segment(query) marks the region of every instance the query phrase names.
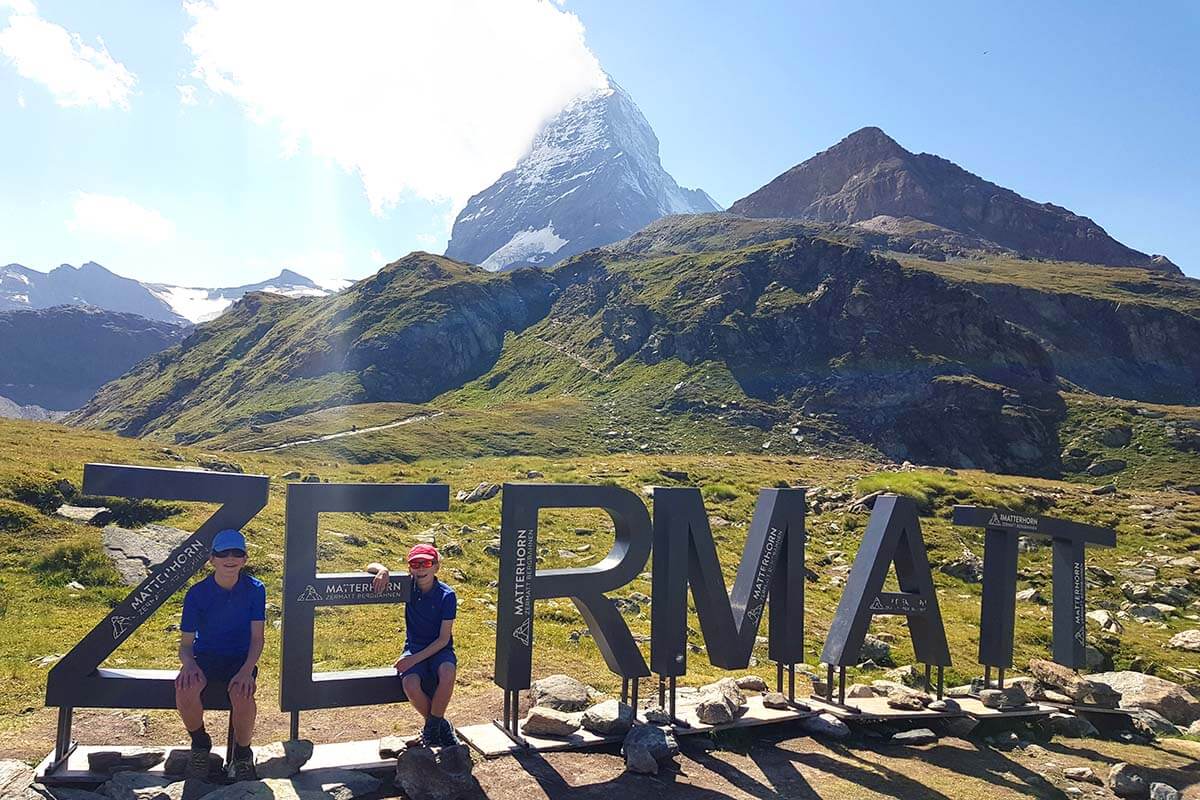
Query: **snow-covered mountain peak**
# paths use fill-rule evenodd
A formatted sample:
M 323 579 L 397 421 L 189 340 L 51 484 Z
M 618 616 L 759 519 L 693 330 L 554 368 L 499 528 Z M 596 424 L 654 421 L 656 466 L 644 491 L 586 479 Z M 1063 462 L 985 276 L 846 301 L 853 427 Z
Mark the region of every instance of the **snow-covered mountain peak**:
M 446 255 L 496 270 L 526 265 L 547 266 L 571 255 L 627 237 L 650 222 L 668 214 L 709 212 L 721 210 L 704 191 L 682 189 L 660 164 L 658 139 L 632 98 L 610 78 L 609 85 L 576 98 L 538 131 L 527 154 L 492 186 L 471 198 L 456 220 Z

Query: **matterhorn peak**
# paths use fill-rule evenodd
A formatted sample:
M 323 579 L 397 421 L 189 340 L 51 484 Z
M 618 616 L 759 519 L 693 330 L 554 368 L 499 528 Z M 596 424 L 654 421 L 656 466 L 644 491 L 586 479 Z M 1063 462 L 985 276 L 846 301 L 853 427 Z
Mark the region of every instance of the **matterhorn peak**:
M 575 98 L 537 132 L 528 153 L 493 185 L 471 198 L 457 217 L 446 253 L 448 257 L 481 265 L 492 271 L 525 266 L 548 266 L 573 254 L 624 239 L 658 218 L 671 214 L 717 212 L 720 208 L 704 191 L 681 188 L 660 164 L 658 138 L 628 93 L 609 77 L 607 85 Z

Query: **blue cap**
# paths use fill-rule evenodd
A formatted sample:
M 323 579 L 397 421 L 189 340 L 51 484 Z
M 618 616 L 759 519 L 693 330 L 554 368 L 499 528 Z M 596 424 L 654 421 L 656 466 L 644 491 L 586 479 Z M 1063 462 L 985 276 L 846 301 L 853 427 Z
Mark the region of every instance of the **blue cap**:
M 237 549 L 246 552 L 247 550 L 245 538 L 240 531 L 231 529 L 220 531 L 213 539 L 211 550 L 217 552 L 233 549 Z

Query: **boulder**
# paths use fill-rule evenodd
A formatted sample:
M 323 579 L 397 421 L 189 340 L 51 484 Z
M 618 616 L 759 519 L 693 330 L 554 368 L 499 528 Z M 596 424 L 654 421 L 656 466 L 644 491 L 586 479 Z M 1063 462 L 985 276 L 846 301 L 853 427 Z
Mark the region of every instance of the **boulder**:
M 1105 429 L 1099 436 L 1100 441 L 1105 447 L 1114 448 L 1124 447 L 1130 443 L 1132 436 L 1132 428 L 1128 425 L 1116 425 Z
M 1117 797 L 1142 798 L 1148 797 L 1149 787 L 1146 779 L 1129 764 L 1123 761 L 1112 766 L 1107 781 L 1107 786 Z
M 1093 678 L 1110 686 L 1120 694 L 1120 707 L 1125 708 L 1147 708 L 1157 712 L 1174 724 L 1184 726 L 1200 719 L 1200 702 L 1180 685 L 1169 680 L 1132 671 L 1118 671 L 1095 674 Z
M 124 748 L 122 749 L 89 752 L 87 757 L 90 770 L 94 772 L 142 771 L 147 770 L 163 761 L 166 754 L 160 749 L 140 748 Z
M 768 691 L 768 686 L 766 682 L 762 677 L 755 675 L 747 675 L 736 678 L 735 681 L 738 688 L 745 691 L 762 692 Z
M 1049 718 L 1050 727 L 1054 734 L 1071 738 L 1093 738 L 1098 736 L 1099 732 L 1092 723 L 1083 717 L 1065 713 L 1052 713 Z
M 891 693 L 887 696 L 886 704 L 891 708 L 908 711 L 922 711 L 930 701 L 930 698 L 925 695 L 915 692 L 907 690 L 899 690 Z
M 1131 717 L 1135 728 L 1145 734 L 1153 738 L 1163 736 L 1175 736 L 1181 734 L 1181 729 L 1157 712 L 1146 708 L 1131 709 Z
M 578 680 L 562 674 L 555 674 L 533 682 L 529 690 L 533 706 L 544 706 L 560 711 L 569 712 L 582 711 L 587 708 L 590 700 L 589 687 Z
M 626 734 L 634 724 L 635 710 L 629 705 L 614 699 L 602 702 L 587 709 L 582 716 L 581 724 L 584 729 L 601 736 L 613 736 Z
M 846 690 L 846 697 L 849 699 L 858 699 L 875 697 L 875 693 L 871 687 L 863 684 L 856 683 L 849 686 Z
M 531 709 L 521 725 L 521 733 L 534 736 L 567 737 L 578 731 L 581 725 L 580 714 L 558 711 L 550 707 L 536 706 Z
M 415 748 L 406 750 L 397 760 L 395 784 L 411 800 L 454 800 L 478 795 L 481 789 L 471 773 L 473 765 L 468 748 L 462 744 L 450 747 L 445 747 L 436 753 L 430 748 Z
M 498 494 L 500 488 L 499 484 L 481 483 L 471 491 L 459 491 L 456 495 L 456 500 L 461 502 L 470 503 L 478 502 L 490 499 Z
M 101 535 L 102 546 L 125 584 L 134 587 L 147 577 L 149 567 L 164 562 L 176 546 L 190 536 L 188 532 L 172 527 L 160 525 L 148 525 L 135 531 L 111 525 L 104 528 Z
M 860 658 L 867 660 L 873 661 L 878 664 L 885 665 L 892 663 L 891 646 L 888 642 L 878 637 L 868 634 L 865 638 L 860 651 Z
M 960 710 L 960 705 L 953 699 L 946 698 L 941 700 L 933 700 L 926 705 L 926 708 L 931 711 L 944 712 L 956 712 Z
M 658 706 L 654 706 L 644 710 L 641 715 L 645 722 L 651 725 L 669 725 L 671 722 L 670 714 L 664 709 Z
M 1168 647 L 1187 651 L 1200 653 L 1200 630 L 1194 629 L 1179 632 L 1171 638 L 1168 643 Z
M 834 715 L 827 713 L 823 713 L 816 716 L 805 718 L 801 723 L 802 727 L 811 735 L 836 739 L 845 739 L 851 734 L 848 726 Z
M 255 771 L 260 779 L 275 778 L 287 778 L 297 773 L 312 756 L 314 748 L 313 742 L 303 739 L 285 742 L 274 742 L 254 750 Z
M 1028 602 L 1039 605 L 1044 605 L 1045 601 L 1037 588 L 1030 588 L 1016 592 L 1015 599 L 1020 602 Z
M 1103 459 L 1095 461 L 1090 465 L 1086 469 L 1087 474 L 1094 477 L 1110 475 L 1125 469 L 1128 463 L 1125 460 L 1112 458 L 1114 459 Z
M 790 707 L 787 697 L 783 694 L 779 692 L 768 692 L 763 695 L 762 702 L 765 708 L 777 709 L 782 710 Z
M 116 772 L 100 787 L 99 791 L 113 800 L 182 800 L 183 796 L 185 781 L 176 779 L 172 776 L 142 772 L 127 772 Z M 189 792 L 189 797 L 194 796 Z
M 907 745 L 921 745 L 935 743 L 938 738 L 934 732 L 926 728 L 921 728 L 894 734 L 888 742 L 892 744 Z
M 702 723 L 716 725 L 731 722 L 739 716 L 745 704 L 745 698 L 734 679 L 726 678 L 713 683 L 700 687 L 695 712 L 697 717 Z
M 190 749 L 176 748 L 169 751 L 163 765 L 163 773 L 170 776 L 182 776 L 185 772 L 190 756 Z M 209 752 L 209 775 L 217 776 L 221 771 L 224 765 L 223 756 L 217 752 Z
M 986 707 L 996 709 L 1020 708 L 1029 704 L 1029 699 L 1024 689 L 1019 685 L 1008 685 L 1001 689 L 995 688 L 979 691 L 979 700 Z
M 1063 773 L 1065 777 L 1071 780 L 1098 784 L 1102 783 L 1100 779 L 1090 767 L 1070 767 L 1064 769 Z
M 968 583 L 981 583 L 983 576 L 983 559 L 970 550 L 964 549 L 962 554 L 959 558 L 941 565 L 939 569 L 943 573 Z
M 927 691 L 931 688 L 925 678 L 924 672 L 913 665 L 907 665 L 887 671 L 884 676 L 885 679 L 908 687 Z
M 1178 790 L 1168 784 L 1153 781 L 1150 785 L 1150 791 L 1149 796 L 1150 800 L 1182 800 L 1182 795 Z
M 4 758 L 0 763 L 0 797 L 4 800 L 25 800 L 33 795 L 32 787 L 35 775 L 33 770 L 23 762 Z
M 673 734 L 669 731 L 656 726 L 637 723 L 627 733 L 622 744 L 622 753 L 625 757 L 627 768 L 631 771 L 656 775 L 660 762 L 670 759 L 678 753 L 678 746 Z
M 1119 693 L 1113 690 L 1097 676 L 1091 680 L 1078 675 L 1074 670 L 1051 661 L 1039 659 L 1031 659 L 1029 666 L 1030 674 L 1046 687 L 1070 697 L 1074 703 L 1095 705 L 1106 708 L 1115 708 L 1120 698 Z
M 332 800 L 348 800 L 376 792 L 380 789 L 382 782 L 377 778 L 365 772 L 338 768 L 309 769 L 298 774 L 286 782 L 303 798 L 305 793 L 321 792 Z M 444 752 L 453 748 L 443 748 Z

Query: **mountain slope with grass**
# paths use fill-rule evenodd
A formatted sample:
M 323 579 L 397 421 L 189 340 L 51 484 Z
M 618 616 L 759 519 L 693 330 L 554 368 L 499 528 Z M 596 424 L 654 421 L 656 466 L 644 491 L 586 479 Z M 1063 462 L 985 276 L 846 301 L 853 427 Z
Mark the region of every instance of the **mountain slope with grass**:
M 1063 413 L 1050 360 L 1038 342 L 997 317 L 977 297 L 927 273 L 906 274 L 898 264 L 849 245 L 797 232 L 791 237 L 745 245 L 712 243 L 703 253 L 668 254 L 611 248 L 578 256 L 550 271 L 520 270 L 498 275 L 437 257 L 415 253 L 335 297 L 290 300 L 257 294 L 140 369 L 105 387 L 73 421 L 133 435 L 155 434 L 193 441 L 352 402 L 430 403 L 440 408 L 519 410 L 525 403 L 574 398 L 582 441 L 615 440 L 628 449 L 679 452 L 738 450 L 798 452 L 825 445 L 883 453 L 892 458 L 1040 474 L 1056 472 L 1059 449 L 1055 428 Z

